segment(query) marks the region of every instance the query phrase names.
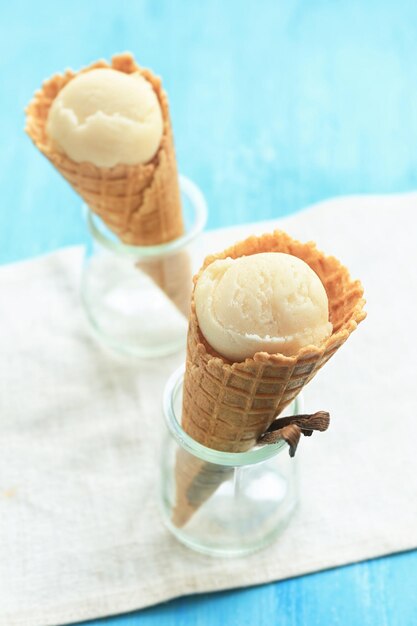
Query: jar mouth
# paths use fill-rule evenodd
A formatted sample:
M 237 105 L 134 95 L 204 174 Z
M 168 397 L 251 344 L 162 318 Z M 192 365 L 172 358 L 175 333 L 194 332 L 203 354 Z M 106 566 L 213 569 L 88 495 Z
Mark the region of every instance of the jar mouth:
M 256 447 L 244 452 L 226 452 L 209 448 L 197 442 L 184 431 L 181 425 L 182 394 L 185 368 L 184 364 L 170 376 L 165 387 L 163 397 L 163 409 L 166 422 L 169 430 L 180 446 L 193 455 L 209 463 L 227 466 L 236 467 L 259 463 L 275 456 L 279 453 L 288 448 L 287 443 L 281 440 L 276 443 Z M 301 399 L 298 395 L 288 406 L 284 413 L 289 415 L 300 413 L 302 409 Z
M 112 251 L 122 255 L 149 259 L 155 257 L 167 256 L 182 249 L 192 242 L 203 230 L 207 221 L 207 205 L 203 194 L 199 187 L 187 177 L 180 175 L 179 180 L 180 192 L 183 200 L 186 200 L 189 207 L 188 211 L 191 215 L 191 224 L 183 235 L 171 241 L 160 244 L 148 246 L 137 246 L 122 243 L 117 237 L 104 223 L 99 216 L 95 215 L 91 209 L 85 203 L 83 206 L 86 213 L 86 218 L 88 229 L 94 240 L 95 240 L 103 246 Z

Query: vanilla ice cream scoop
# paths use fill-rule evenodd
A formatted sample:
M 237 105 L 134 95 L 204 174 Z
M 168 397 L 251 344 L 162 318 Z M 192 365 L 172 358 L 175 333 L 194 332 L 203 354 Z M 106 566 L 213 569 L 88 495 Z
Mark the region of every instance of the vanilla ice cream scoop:
M 115 70 L 102 68 L 80 73 L 65 85 L 54 100 L 49 111 L 46 127 L 48 137 L 54 147 L 77 163 L 88 162 L 100 167 L 110 167 L 120 164 L 136 164 L 145 163 L 152 159 L 159 147 L 163 132 L 163 119 L 158 99 L 150 83 L 138 73 L 130 74 Z
M 216 260 L 206 268 L 197 281 L 194 296 L 197 317 L 200 329 L 208 343 L 219 353 L 231 361 L 238 362 L 259 352 L 278 353 L 291 356 L 304 346 L 311 345 L 317 346 L 332 333 L 332 325 L 329 321 L 328 298 L 323 285 L 316 273 L 303 260 L 288 254 L 271 252 L 231 259 Z

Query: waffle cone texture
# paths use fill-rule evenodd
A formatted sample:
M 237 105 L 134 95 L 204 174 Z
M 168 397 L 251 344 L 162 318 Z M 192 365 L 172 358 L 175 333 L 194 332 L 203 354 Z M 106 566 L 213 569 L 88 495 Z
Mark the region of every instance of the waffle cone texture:
M 99 61 L 82 70 L 81 73 L 100 68 L 110 68 L 129 74 L 138 72 L 151 83 L 160 104 L 164 123 L 162 139 L 158 151 L 151 161 L 145 164 L 127 165 L 120 164 L 110 168 L 101 168 L 89 163 L 76 163 L 54 148 L 46 135 L 46 122 L 51 104 L 61 89 L 78 74 L 70 70 L 56 75 L 44 82 L 41 89 L 35 94 L 26 111 L 27 116 L 26 131 L 36 146 L 50 161 L 88 205 L 124 243 L 131 245 L 155 245 L 171 241 L 184 233 L 177 169 L 167 96 L 162 87 L 160 79 L 155 76 L 147 69 L 140 68 L 130 54 L 125 53 L 113 57 L 110 65 L 104 61 Z
M 207 447 L 226 452 L 243 452 L 253 447 L 272 422 L 344 343 L 365 317 L 362 283 L 351 279 L 348 270 L 336 258 L 324 255 L 312 242 L 302 243 L 293 239 L 281 230 L 258 237 L 251 237 L 215 255 L 207 257 L 199 273 L 194 279 L 195 284 L 206 267 L 217 259 L 234 258 L 267 252 L 281 252 L 291 254 L 305 261 L 317 274 L 325 287 L 329 302 L 329 318 L 333 325 L 333 334 L 319 346 L 305 346 L 292 356 L 260 352 L 242 362 L 232 363 L 216 352 L 207 342 L 200 331 L 193 301 L 191 307 L 187 345 L 186 371 L 184 381 L 182 416 L 182 428 L 195 440 Z M 204 464 L 197 458 L 185 460 L 178 455 L 176 471 L 177 500 L 172 521 L 182 526 L 223 480 L 219 466 Z M 201 485 L 201 499 L 198 498 L 197 484 Z
M 192 271 L 190 255 L 188 249 L 184 249 L 165 257 L 159 257 L 155 260 L 138 262 L 137 267 L 151 278 L 156 285 L 162 290 L 185 318 L 188 318 L 189 314 L 192 286 Z

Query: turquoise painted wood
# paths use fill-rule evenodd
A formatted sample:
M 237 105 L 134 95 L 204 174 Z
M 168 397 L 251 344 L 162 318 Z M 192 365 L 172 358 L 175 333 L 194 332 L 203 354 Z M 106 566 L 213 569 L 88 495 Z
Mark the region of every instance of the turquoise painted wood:
M 0 69 L 2 80 L 0 104 L 0 184 L 2 203 L 0 210 L 0 263 L 26 258 L 66 245 L 85 241 L 85 231 L 78 198 L 33 147 L 23 133 L 25 105 L 43 78 L 68 66 L 76 68 L 117 51 L 132 50 L 140 62 L 162 75 L 170 97 L 180 170 L 202 186 L 210 206 L 210 228 L 279 216 L 321 199 L 340 194 L 406 191 L 417 188 L 417 5 L 414 1 L 358 0 L 331 2 L 323 0 L 195 1 L 190 0 L 46 1 L 17 0 L 2 4 L 0 23 Z M 417 552 L 412 552 L 256 588 L 181 599 L 134 614 L 106 619 L 106 626 L 168 626 L 240 624 L 308 626 L 324 625 L 405 626 L 417 624 Z

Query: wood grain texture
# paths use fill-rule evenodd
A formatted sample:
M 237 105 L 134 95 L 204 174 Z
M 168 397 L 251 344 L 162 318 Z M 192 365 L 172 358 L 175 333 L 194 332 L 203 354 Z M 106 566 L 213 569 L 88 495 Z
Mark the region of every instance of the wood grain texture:
M 118 51 L 130 49 L 141 63 L 163 76 L 170 99 L 180 170 L 202 186 L 210 207 L 210 228 L 280 216 L 327 197 L 339 194 L 406 191 L 417 187 L 417 6 L 414 2 L 379 0 L 334 2 L 301 0 L 249 2 L 212 0 L 206 2 L 147 0 L 36 2 L 17 0 L 1 5 L 0 69 L 2 78 L 0 141 L 0 183 L 3 204 L 0 210 L 0 263 L 25 258 L 86 239 L 79 199 L 33 147 L 23 132 L 23 109 L 43 79 L 69 66 L 77 68 Z M 105 620 L 107 626 L 151 625 L 166 626 L 240 624 L 304 626 L 326 625 L 403 626 L 417 624 L 417 551 L 257 588 L 181 599 L 134 614 Z

